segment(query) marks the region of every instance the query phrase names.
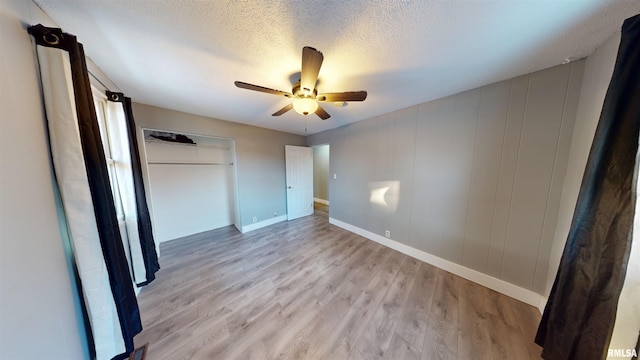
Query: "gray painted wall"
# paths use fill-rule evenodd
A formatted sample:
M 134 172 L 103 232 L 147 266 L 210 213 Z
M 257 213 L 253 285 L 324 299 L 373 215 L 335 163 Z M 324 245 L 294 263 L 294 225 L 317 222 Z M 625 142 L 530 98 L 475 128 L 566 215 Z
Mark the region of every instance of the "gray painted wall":
M 88 353 L 75 285 L 71 281 L 73 275 L 68 264 L 68 249 L 62 238 L 58 221 L 43 109 L 33 46 L 24 24 L 42 23 L 48 26 L 57 26 L 29 0 L 2 0 L 0 4 L 0 80 L 2 84 L 0 127 L 0 345 L 0 359 L 88 359 Z
M 333 218 L 383 236 L 386 230 L 391 230 L 391 239 L 527 289 L 542 293 L 546 284 L 549 258 L 582 78 L 584 61 L 577 61 L 401 110 L 308 137 L 307 145 L 330 144 L 330 173 L 338 176 L 330 180 L 331 212 Z M 380 201 L 380 193 L 384 191 L 384 201 Z
M 134 117 L 138 128 L 144 128 L 235 139 L 236 150 L 238 193 L 240 226 L 251 225 L 253 217 L 257 217 L 258 222 L 268 220 L 274 217 L 286 214 L 286 198 L 285 165 L 284 149 L 286 145 L 293 145 L 304 146 L 305 142 L 304 137 L 297 135 L 214 119 L 172 110 L 142 104 L 134 103 L 133 108 Z
M 329 145 L 313 146 L 313 156 L 314 188 L 314 198 L 329 201 L 329 161 L 330 149 Z

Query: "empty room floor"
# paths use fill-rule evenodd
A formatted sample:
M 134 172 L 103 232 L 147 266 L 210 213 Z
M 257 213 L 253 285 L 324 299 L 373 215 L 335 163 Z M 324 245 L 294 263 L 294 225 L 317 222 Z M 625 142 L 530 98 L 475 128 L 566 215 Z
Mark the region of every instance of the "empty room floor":
M 231 226 L 163 243 L 161 247 L 161 268 L 155 281 L 141 291 L 139 299 L 144 329 L 135 339 L 136 345 L 149 344 L 147 359 L 497 359 L 539 359 L 540 348 L 532 342 L 540 316 L 535 308 L 329 224 L 325 214 L 319 214 L 242 234 Z

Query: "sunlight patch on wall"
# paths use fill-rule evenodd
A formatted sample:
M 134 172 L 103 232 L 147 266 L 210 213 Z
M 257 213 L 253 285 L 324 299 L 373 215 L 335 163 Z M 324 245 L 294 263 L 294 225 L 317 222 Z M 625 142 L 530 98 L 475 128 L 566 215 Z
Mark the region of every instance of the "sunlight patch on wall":
M 379 182 L 369 182 L 370 202 L 371 206 L 375 209 L 391 214 L 395 213 L 398 207 L 400 195 L 400 181 L 383 181 Z

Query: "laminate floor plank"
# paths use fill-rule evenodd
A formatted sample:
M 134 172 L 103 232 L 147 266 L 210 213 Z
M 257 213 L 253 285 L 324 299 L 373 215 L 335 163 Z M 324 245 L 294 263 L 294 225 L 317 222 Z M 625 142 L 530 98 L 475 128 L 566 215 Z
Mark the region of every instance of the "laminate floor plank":
M 295 339 L 309 324 L 314 323 L 322 310 L 324 306 L 320 301 L 316 299 L 312 293 L 308 292 L 305 296 L 301 296 L 297 297 L 292 301 L 283 307 L 282 313 L 285 318 L 285 323 L 281 325 L 286 327 L 287 331 L 281 331 L 274 333 L 270 339 L 262 340 L 268 348 L 267 356 L 263 359 L 273 359 L 280 358 L 288 346 L 293 343 Z
M 383 248 L 371 246 L 372 242 L 369 242 L 367 248 L 374 252 L 365 259 L 361 265 L 350 274 L 352 282 L 364 290 L 367 288 L 372 279 L 378 272 L 394 251 L 387 248 Z
M 230 334 L 228 341 L 211 343 L 206 343 L 194 353 L 184 359 L 243 359 L 239 356 L 248 350 L 266 336 L 270 333 L 279 331 L 284 320 L 281 314 L 281 306 L 276 302 L 260 314 L 254 321 L 246 322 L 239 328 L 235 334 Z
M 521 337 L 526 345 L 531 357 L 537 359 L 541 351 L 540 347 L 534 343 L 538 322 L 539 324 L 540 316 L 538 310 L 519 301 L 509 298 L 515 313 L 517 320 L 517 328 L 519 331 Z
M 196 359 L 328 359 L 335 360 L 358 359 L 430 360 L 443 359 L 539 359 L 540 348 L 532 342 L 540 316 L 537 309 L 456 276 L 328 223 L 328 207 L 316 203 L 314 215 L 241 234 L 232 226 L 161 243 L 160 269 L 155 280 L 141 291 L 138 297 L 144 329 L 135 339 L 136 346 L 149 343 L 147 360 Z
M 206 317 L 199 317 L 199 319 L 157 342 L 154 346 L 149 348 L 148 359 L 174 359 L 188 357 L 189 355 L 198 351 L 209 344 L 216 344 L 228 340 L 230 334 L 225 320 Z
M 316 316 L 325 320 L 321 321 L 314 321 L 310 323 L 295 336 L 287 347 L 278 354 L 277 358 L 293 360 L 310 358 L 319 351 L 322 352 L 326 351 L 324 340 L 330 337 L 336 330 L 343 315 L 347 313 L 351 306 L 361 294 L 361 290 L 351 283 L 348 283 L 343 290 L 328 302 Z
M 426 334 L 429 317 L 429 313 L 432 301 L 432 296 L 425 296 L 425 294 L 433 294 L 435 286 L 437 272 L 437 268 L 425 263 L 421 263 L 416 275 L 415 281 L 403 310 L 403 313 L 395 332 L 400 336 L 414 349 L 418 349 L 420 354 Z
M 459 358 L 473 360 L 487 360 L 491 359 L 491 344 L 487 329 L 489 325 L 487 321 L 487 313 L 483 311 L 482 300 L 479 289 L 479 285 L 466 281 L 461 284 L 459 296 L 459 310 L 458 327 L 459 325 L 458 354 Z
M 419 351 L 416 351 L 414 347 L 409 343 L 401 336 L 397 333 L 395 333 L 392 339 L 388 349 L 384 354 L 383 358 L 387 360 L 420 360 L 421 355 Z
M 322 278 L 320 284 L 313 289 L 316 296 L 321 302 L 326 303 L 338 293 L 345 284 L 353 284 L 351 281 L 351 274 L 354 274 L 354 269 L 357 269 L 361 262 L 371 254 L 363 244 L 361 244 L 356 250 L 351 253 L 352 256 L 346 257 L 341 261 L 332 264 L 332 268 L 327 273 L 327 275 Z
M 405 256 L 397 273 L 394 277 L 382 302 L 367 325 L 356 346 L 362 355 L 370 359 L 379 358 L 384 358 L 384 355 L 392 339 L 404 305 L 408 296 L 411 287 L 415 279 L 415 274 L 420 265 L 419 261 Z
M 352 351 L 357 351 L 355 347 L 358 339 L 368 324 L 375 311 L 381 303 L 387 291 L 390 279 L 377 275 L 372 278 L 367 287 L 346 314 L 342 316 L 342 320 L 334 332 L 332 337 L 326 341 L 332 350 L 325 358 L 339 360 L 343 359 L 348 359 Z
M 463 280 L 443 270 L 437 270 L 436 282 L 429 314 L 429 318 L 421 358 L 424 360 L 449 359 L 458 359 L 458 335 L 459 329 L 458 324 L 459 314 L 458 312 L 459 282 Z

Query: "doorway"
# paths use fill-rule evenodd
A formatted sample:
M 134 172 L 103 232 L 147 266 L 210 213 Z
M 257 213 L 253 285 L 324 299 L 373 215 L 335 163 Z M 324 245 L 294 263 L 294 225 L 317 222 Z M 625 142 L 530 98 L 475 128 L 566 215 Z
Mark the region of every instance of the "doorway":
M 314 211 L 316 215 L 329 219 L 330 201 L 329 191 L 330 171 L 330 144 L 313 146 L 313 166 L 314 188 Z

